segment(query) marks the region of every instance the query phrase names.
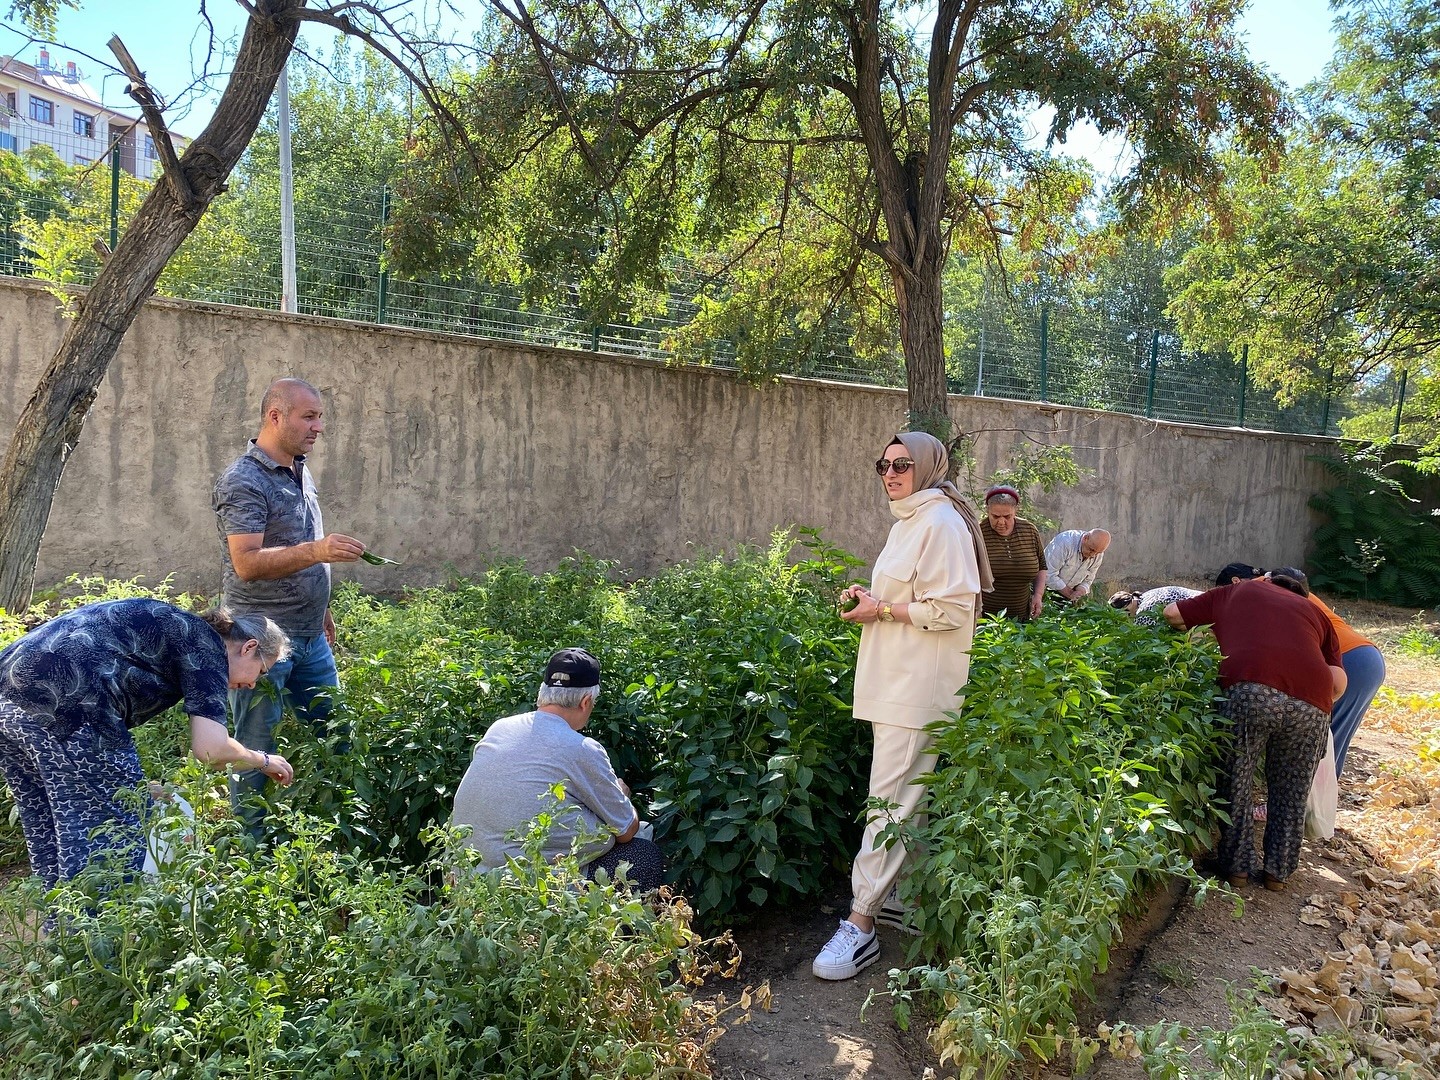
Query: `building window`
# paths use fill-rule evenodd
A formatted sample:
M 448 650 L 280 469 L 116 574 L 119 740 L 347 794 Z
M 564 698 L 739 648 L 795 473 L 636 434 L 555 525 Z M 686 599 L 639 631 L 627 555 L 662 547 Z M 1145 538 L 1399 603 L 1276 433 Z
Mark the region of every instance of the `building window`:
M 3 94 L 3 109 L 12 116 L 17 116 L 16 95 L 15 91 L 5 91 Z
M 29 97 L 29 115 L 31 119 L 39 123 L 54 125 L 54 103 L 46 99 L 33 96 Z
M 87 166 L 92 163 L 92 159 L 79 154 L 73 156 L 74 164 L 78 166 Z
M 6 132 L 0 132 L 0 151 L 9 151 L 14 153 L 18 153 L 18 142 L 16 138 L 13 134 Z
M 146 158 L 152 160 L 157 158 L 156 146 L 153 137 L 147 134 L 145 137 L 144 152 Z
M 94 116 L 75 111 L 73 115 L 73 129 L 75 134 L 90 138 L 94 138 Z

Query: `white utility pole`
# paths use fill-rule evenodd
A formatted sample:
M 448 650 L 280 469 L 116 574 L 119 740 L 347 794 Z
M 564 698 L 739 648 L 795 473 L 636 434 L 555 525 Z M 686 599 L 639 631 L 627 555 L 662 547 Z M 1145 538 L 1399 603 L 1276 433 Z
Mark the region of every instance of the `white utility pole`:
M 277 116 L 279 140 L 281 241 L 282 271 L 281 311 L 295 313 L 297 309 L 296 260 L 293 200 L 293 179 L 291 155 L 291 125 L 288 92 L 288 62 L 282 70 L 277 88 Z

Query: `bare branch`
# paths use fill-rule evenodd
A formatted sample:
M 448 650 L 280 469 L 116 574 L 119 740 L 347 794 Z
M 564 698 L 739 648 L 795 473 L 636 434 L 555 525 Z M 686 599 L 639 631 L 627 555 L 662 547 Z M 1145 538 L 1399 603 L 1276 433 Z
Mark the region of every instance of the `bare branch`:
M 162 113 L 164 104 L 150 88 L 142 72 L 117 34 L 112 35 L 107 44 L 130 80 L 126 91 L 140 106 L 152 139 L 163 161 L 165 181 L 172 186 L 181 205 L 188 211 L 200 206 L 200 200 L 186 179 Z

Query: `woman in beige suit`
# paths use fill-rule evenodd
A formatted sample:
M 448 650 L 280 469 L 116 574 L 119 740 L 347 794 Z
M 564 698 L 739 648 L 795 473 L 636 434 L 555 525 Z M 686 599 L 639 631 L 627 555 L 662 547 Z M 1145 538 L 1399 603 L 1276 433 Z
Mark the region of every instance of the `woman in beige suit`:
M 925 726 L 962 704 L 980 592 L 992 586 L 975 512 L 946 478 L 949 458 L 942 442 L 923 432 L 897 434 L 876 464 L 895 522 L 875 564 L 870 587 L 853 586 L 844 593 L 858 603 L 841 617 L 863 625 L 855 678 L 854 718 L 871 723 L 875 744 L 869 796 L 889 803 L 891 811 L 871 811 L 852 871 L 852 910 L 812 965 L 817 978 L 848 979 L 879 958 L 875 921 L 903 926 L 904 911 L 891 893 L 906 857 L 902 846 L 878 843 L 880 833 L 891 823 L 910 819 L 926 792 L 913 780 L 934 768 L 933 738 Z

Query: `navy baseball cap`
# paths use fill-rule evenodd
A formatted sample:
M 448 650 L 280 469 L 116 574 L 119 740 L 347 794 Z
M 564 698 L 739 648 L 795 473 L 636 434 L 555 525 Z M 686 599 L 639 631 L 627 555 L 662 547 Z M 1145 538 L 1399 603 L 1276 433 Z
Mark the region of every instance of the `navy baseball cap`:
M 600 665 L 594 656 L 583 648 L 566 648 L 553 653 L 546 666 L 541 680 L 544 685 L 553 687 L 586 688 L 598 686 L 600 682 Z

